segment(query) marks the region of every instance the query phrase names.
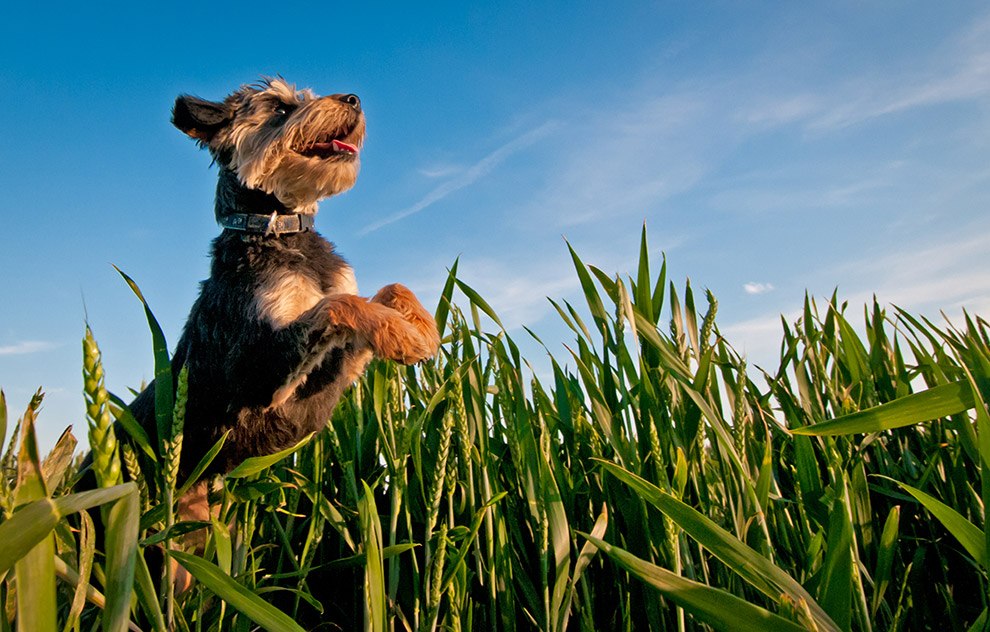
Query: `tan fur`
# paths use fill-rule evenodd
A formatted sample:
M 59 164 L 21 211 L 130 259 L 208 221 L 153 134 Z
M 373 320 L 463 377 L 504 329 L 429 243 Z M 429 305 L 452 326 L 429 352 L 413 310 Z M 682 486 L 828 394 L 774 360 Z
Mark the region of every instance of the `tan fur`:
M 232 149 L 231 167 L 245 186 L 274 194 L 283 203 L 301 213 L 314 214 L 317 209 L 317 201 L 351 188 L 356 181 L 360 160 L 328 161 L 296 153 L 321 135 L 329 134 L 360 148 L 364 141 L 365 123 L 363 116 L 355 118 L 351 107 L 337 99 L 335 95 L 317 97 L 309 89 L 299 90 L 281 79 L 266 79 L 262 83 L 243 87 L 228 97 L 224 102 L 235 110 L 238 124 L 217 134 L 208 143 L 212 150 Z M 269 126 L 271 110 L 280 102 L 299 106 L 281 127 Z
M 256 292 L 256 307 L 259 319 L 268 321 L 277 330 L 289 325 L 325 297 L 316 280 L 302 274 L 288 272 L 271 279 Z
M 388 309 L 389 314 L 388 321 L 390 330 L 399 335 L 399 339 L 392 349 L 392 353 L 382 352 L 379 354 L 405 364 L 412 364 L 424 358 L 433 357 L 439 349 L 440 340 L 435 321 L 432 315 L 426 311 L 414 294 L 403 285 L 396 283 L 383 287 L 371 300 L 371 304 L 379 304 Z
M 324 298 L 338 294 L 357 294 L 358 290 L 357 282 L 353 269 L 348 266 L 340 270 L 332 287 L 324 293 L 315 279 L 301 273 L 287 272 L 270 279 L 255 292 L 256 311 L 259 319 L 267 321 L 276 329 L 281 329 L 293 322 Z
M 340 271 L 334 284 L 334 288 L 332 293 L 347 294 L 358 294 L 358 286 L 355 274 L 353 268 L 347 267 Z

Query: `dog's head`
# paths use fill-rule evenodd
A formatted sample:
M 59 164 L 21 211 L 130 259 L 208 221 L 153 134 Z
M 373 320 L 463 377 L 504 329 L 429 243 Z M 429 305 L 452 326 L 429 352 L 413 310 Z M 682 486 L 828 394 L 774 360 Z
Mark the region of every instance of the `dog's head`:
M 359 152 L 365 138 L 365 120 L 358 97 L 352 94 L 341 94 L 319 97 L 307 89 L 299 90 L 278 77 L 243 86 L 219 103 L 185 95 L 177 97 L 171 119 L 175 126 L 207 148 L 218 163 L 234 172 L 244 186 L 275 195 L 285 206 L 307 213 L 315 212 L 317 201 L 349 189 L 355 183 L 359 167 Z

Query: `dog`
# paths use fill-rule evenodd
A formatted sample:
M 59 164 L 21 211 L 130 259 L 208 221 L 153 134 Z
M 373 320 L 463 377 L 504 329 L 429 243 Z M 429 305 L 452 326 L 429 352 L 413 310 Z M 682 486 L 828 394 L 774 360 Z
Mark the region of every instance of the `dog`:
M 319 201 L 350 189 L 356 181 L 366 126 L 360 99 L 354 94 L 315 95 L 310 89 L 298 89 L 281 78 L 269 78 L 241 87 L 219 102 L 180 94 L 171 113 L 174 126 L 208 150 L 219 170 L 214 214 L 223 231 L 212 243 L 211 270 L 193 306 L 172 359 L 173 381 L 184 365 L 188 372 L 188 394 L 179 475 L 182 480 L 226 431 L 230 434 L 206 473 L 226 473 L 248 457 L 271 454 L 290 446 L 325 426 L 345 389 L 360 376 L 374 355 L 408 365 L 434 357 L 440 344 L 436 323 L 410 290 L 399 284 L 387 285 L 370 299 L 358 296 L 354 271 L 330 243 L 313 229 Z M 137 396 L 130 408 L 136 419 L 155 437 L 154 381 Z

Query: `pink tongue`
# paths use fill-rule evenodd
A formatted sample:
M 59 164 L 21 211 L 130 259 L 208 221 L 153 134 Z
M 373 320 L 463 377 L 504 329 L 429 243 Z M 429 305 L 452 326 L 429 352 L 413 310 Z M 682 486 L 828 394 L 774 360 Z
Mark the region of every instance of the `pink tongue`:
M 339 151 L 343 151 L 351 153 L 357 153 L 357 147 L 339 140 L 333 140 L 332 143 L 334 150 Z

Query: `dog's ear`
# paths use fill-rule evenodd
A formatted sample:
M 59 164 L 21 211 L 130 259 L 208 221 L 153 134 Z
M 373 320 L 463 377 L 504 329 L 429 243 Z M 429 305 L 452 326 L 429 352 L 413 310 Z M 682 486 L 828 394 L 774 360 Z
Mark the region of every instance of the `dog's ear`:
M 176 100 L 172 113 L 172 123 L 180 130 L 189 136 L 207 144 L 219 130 L 229 123 L 232 117 L 230 108 L 227 104 L 220 102 L 214 102 L 187 95 L 180 95 Z

